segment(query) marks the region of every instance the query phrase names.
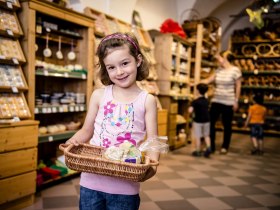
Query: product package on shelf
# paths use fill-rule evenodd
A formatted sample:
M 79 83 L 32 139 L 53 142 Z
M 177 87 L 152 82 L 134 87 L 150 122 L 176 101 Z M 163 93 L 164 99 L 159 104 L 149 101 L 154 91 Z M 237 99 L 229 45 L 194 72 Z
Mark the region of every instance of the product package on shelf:
M 18 35 L 23 35 L 23 33 L 18 20 L 17 16 L 14 12 L 3 9 L 0 8 L 0 17 L 1 21 L 0 24 L 0 31 L 5 31 L 6 31 L 7 35 L 11 36 Z M 2 33 L 6 34 L 4 32 Z
M 20 8 L 21 6 L 19 2 L 19 0 L 0 0 L 0 6 L 3 8 L 11 10 L 16 10 Z
M 1 38 L 0 41 L 0 58 L 2 59 L 6 59 L 11 60 L 16 59 L 19 61 L 25 62 L 26 61 L 23 53 L 19 42 L 18 40 L 14 40 L 5 38 Z
M 23 94 L 22 93 L 18 94 L 6 93 L 1 93 L 0 96 L 0 119 L 10 119 L 15 117 L 22 118 L 29 118 L 31 115 L 27 103 Z
M 27 84 L 25 80 L 25 78 L 22 72 L 22 70 L 20 66 L 2 65 L 0 63 L 0 87 L 14 88 L 14 87 L 18 88 L 22 88 L 27 89 Z

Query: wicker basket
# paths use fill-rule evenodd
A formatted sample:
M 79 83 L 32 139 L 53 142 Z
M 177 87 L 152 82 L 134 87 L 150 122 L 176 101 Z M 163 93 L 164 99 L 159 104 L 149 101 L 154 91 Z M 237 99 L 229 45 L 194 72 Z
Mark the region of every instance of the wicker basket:
M 60 144 L 59 149 L 63 151 L 65 155 L 65 162 L 68 168 L 76 171 L 85 172 L 103 175 L 121 178 L 124 179 L 136 182 L 140 182 L 144 177 L 147 171 L 151 166 L 155 166 L 159 165 L 159 161 L 152 160 L 146 156 L 144 164 L 137 164 L 111 160 L 102 157 L 103 151 L 104 153 L 104 148 L 88 144 L 81 144 L 77 146 L 70 144 L 68 145 L 64 144 Z

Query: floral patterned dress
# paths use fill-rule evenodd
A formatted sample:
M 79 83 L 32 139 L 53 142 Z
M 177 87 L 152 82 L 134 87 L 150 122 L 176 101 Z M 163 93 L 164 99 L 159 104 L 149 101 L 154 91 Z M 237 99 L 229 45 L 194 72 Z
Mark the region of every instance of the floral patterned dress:
M 122 103 L 113 98 L 112 90 L 114 85 L 110 85 L 105 88 L 104 95 L 97 114 L 94 126 L 94 134 L 90 142 L 91 144 L 105 147 L 107 148 L 111 146 L 120 144 L 126 140 L 136 145 L 137 145 L 144 139 L 146 134 L 145 119 L 145 101 L 148 93 L 145 91 L 140 92 L 138 96 L 132 101 L 128 103 Z M 95 190 L 108 193 L 115 194 L 134 195 L 139 193 L 140 184 L 139 183 L 113 177 L 87 173 L 82 173 L 81 176 L 80 185 L 89 189 Z

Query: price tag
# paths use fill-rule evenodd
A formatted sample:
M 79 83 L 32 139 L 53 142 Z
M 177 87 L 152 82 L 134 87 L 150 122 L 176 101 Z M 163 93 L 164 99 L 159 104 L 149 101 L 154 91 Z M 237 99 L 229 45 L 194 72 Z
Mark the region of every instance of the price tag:
M 59 110 L 59 112 L 64 112 L 63 106 L 62 108 L 60 105 Z
M 56 113 L 57 111 L 57 107 L 52 107 L 52 113 Z
M 69 108 L 70 112 L 74 112 L 74 106 L 70 106 Z
M 257 55 L 253 55 L 253 59 L 256 60 L 258 59 L 258 56 Z
M 82 74 L 82 79 L 86 79 L 86 74 Z
M 11 2 L 7 1 L 7 7 L 11 9 L 13 9 L 13 6 Z
M 10 29 L 8 29 L 6 30 L 8 35 L 10 36 L 14 36 L 13 31 Z
M 20 120 L 20 118 L 18 117 L 13 117 L 13 119 L 15 122 L 19 122 Z
M 15 64 L 19 64 L 19 62 L 17 58 L 12 58 L 13 63 Z
M 53 140 L 53 136 L 49 136 L 48 139 L 49 142 L 52 142 Z
M 44 76 L 48 76 L 49 74 L 48 70 L 44 70 L 43 72 Z
M 63 105 L 63 112 L 68 112 L 68 106 L 67 105 Z
M 79 106 L 75 106 L 75 111 L 78 112 L 80 111 L 80 107 Z
M 65 72 L 64 75 L 65 78 L 68 78 L 69 77 L 69 73 L 67 72 Z
M 80 111 L 84 111 L 84 106 L 80 106 Z
M 42 113 L 47 113 L 47 108 L 42 108 Z
M 0 59 L 6 59 L 6 56 L 2 55 L 0 55 Z
M 40 113 L 39 112 L 39 110 L 36 106 L 34 112 L 36 114 Z
M 14 93 L 18 93 L 18 88 L 14 86 L 12 88 L 12 92 Z

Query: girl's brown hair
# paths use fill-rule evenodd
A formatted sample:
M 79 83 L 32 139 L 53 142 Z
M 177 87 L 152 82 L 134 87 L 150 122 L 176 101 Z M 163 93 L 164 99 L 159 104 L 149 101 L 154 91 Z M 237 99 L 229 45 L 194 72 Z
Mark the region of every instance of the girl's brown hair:
M 137 74 L 136 79 L 137 81 L 141 81 L 147 78 L 149 74 L 149 65 L 147 60 L 142 52 L 141 53 L 140 47 L 138 41 L 134 35 L 130 33 L 119 33 L 119 32 L 107 36 L 101 40 L 96 53 L 98 57 L 99 61 L 98 62 L 99 70 L 98 75 L 103 85 L 109 85 L 113 84 L 109 77 L 106 67 L 104 63 L 104 60 L 108 53 L 108 49 L 111 49 L 125 45 L 129 46 L 129 53 L 134 57 L 137 62 L 139 53 L 142 57 L 142 61 L 139 67 L 137 67 Z

